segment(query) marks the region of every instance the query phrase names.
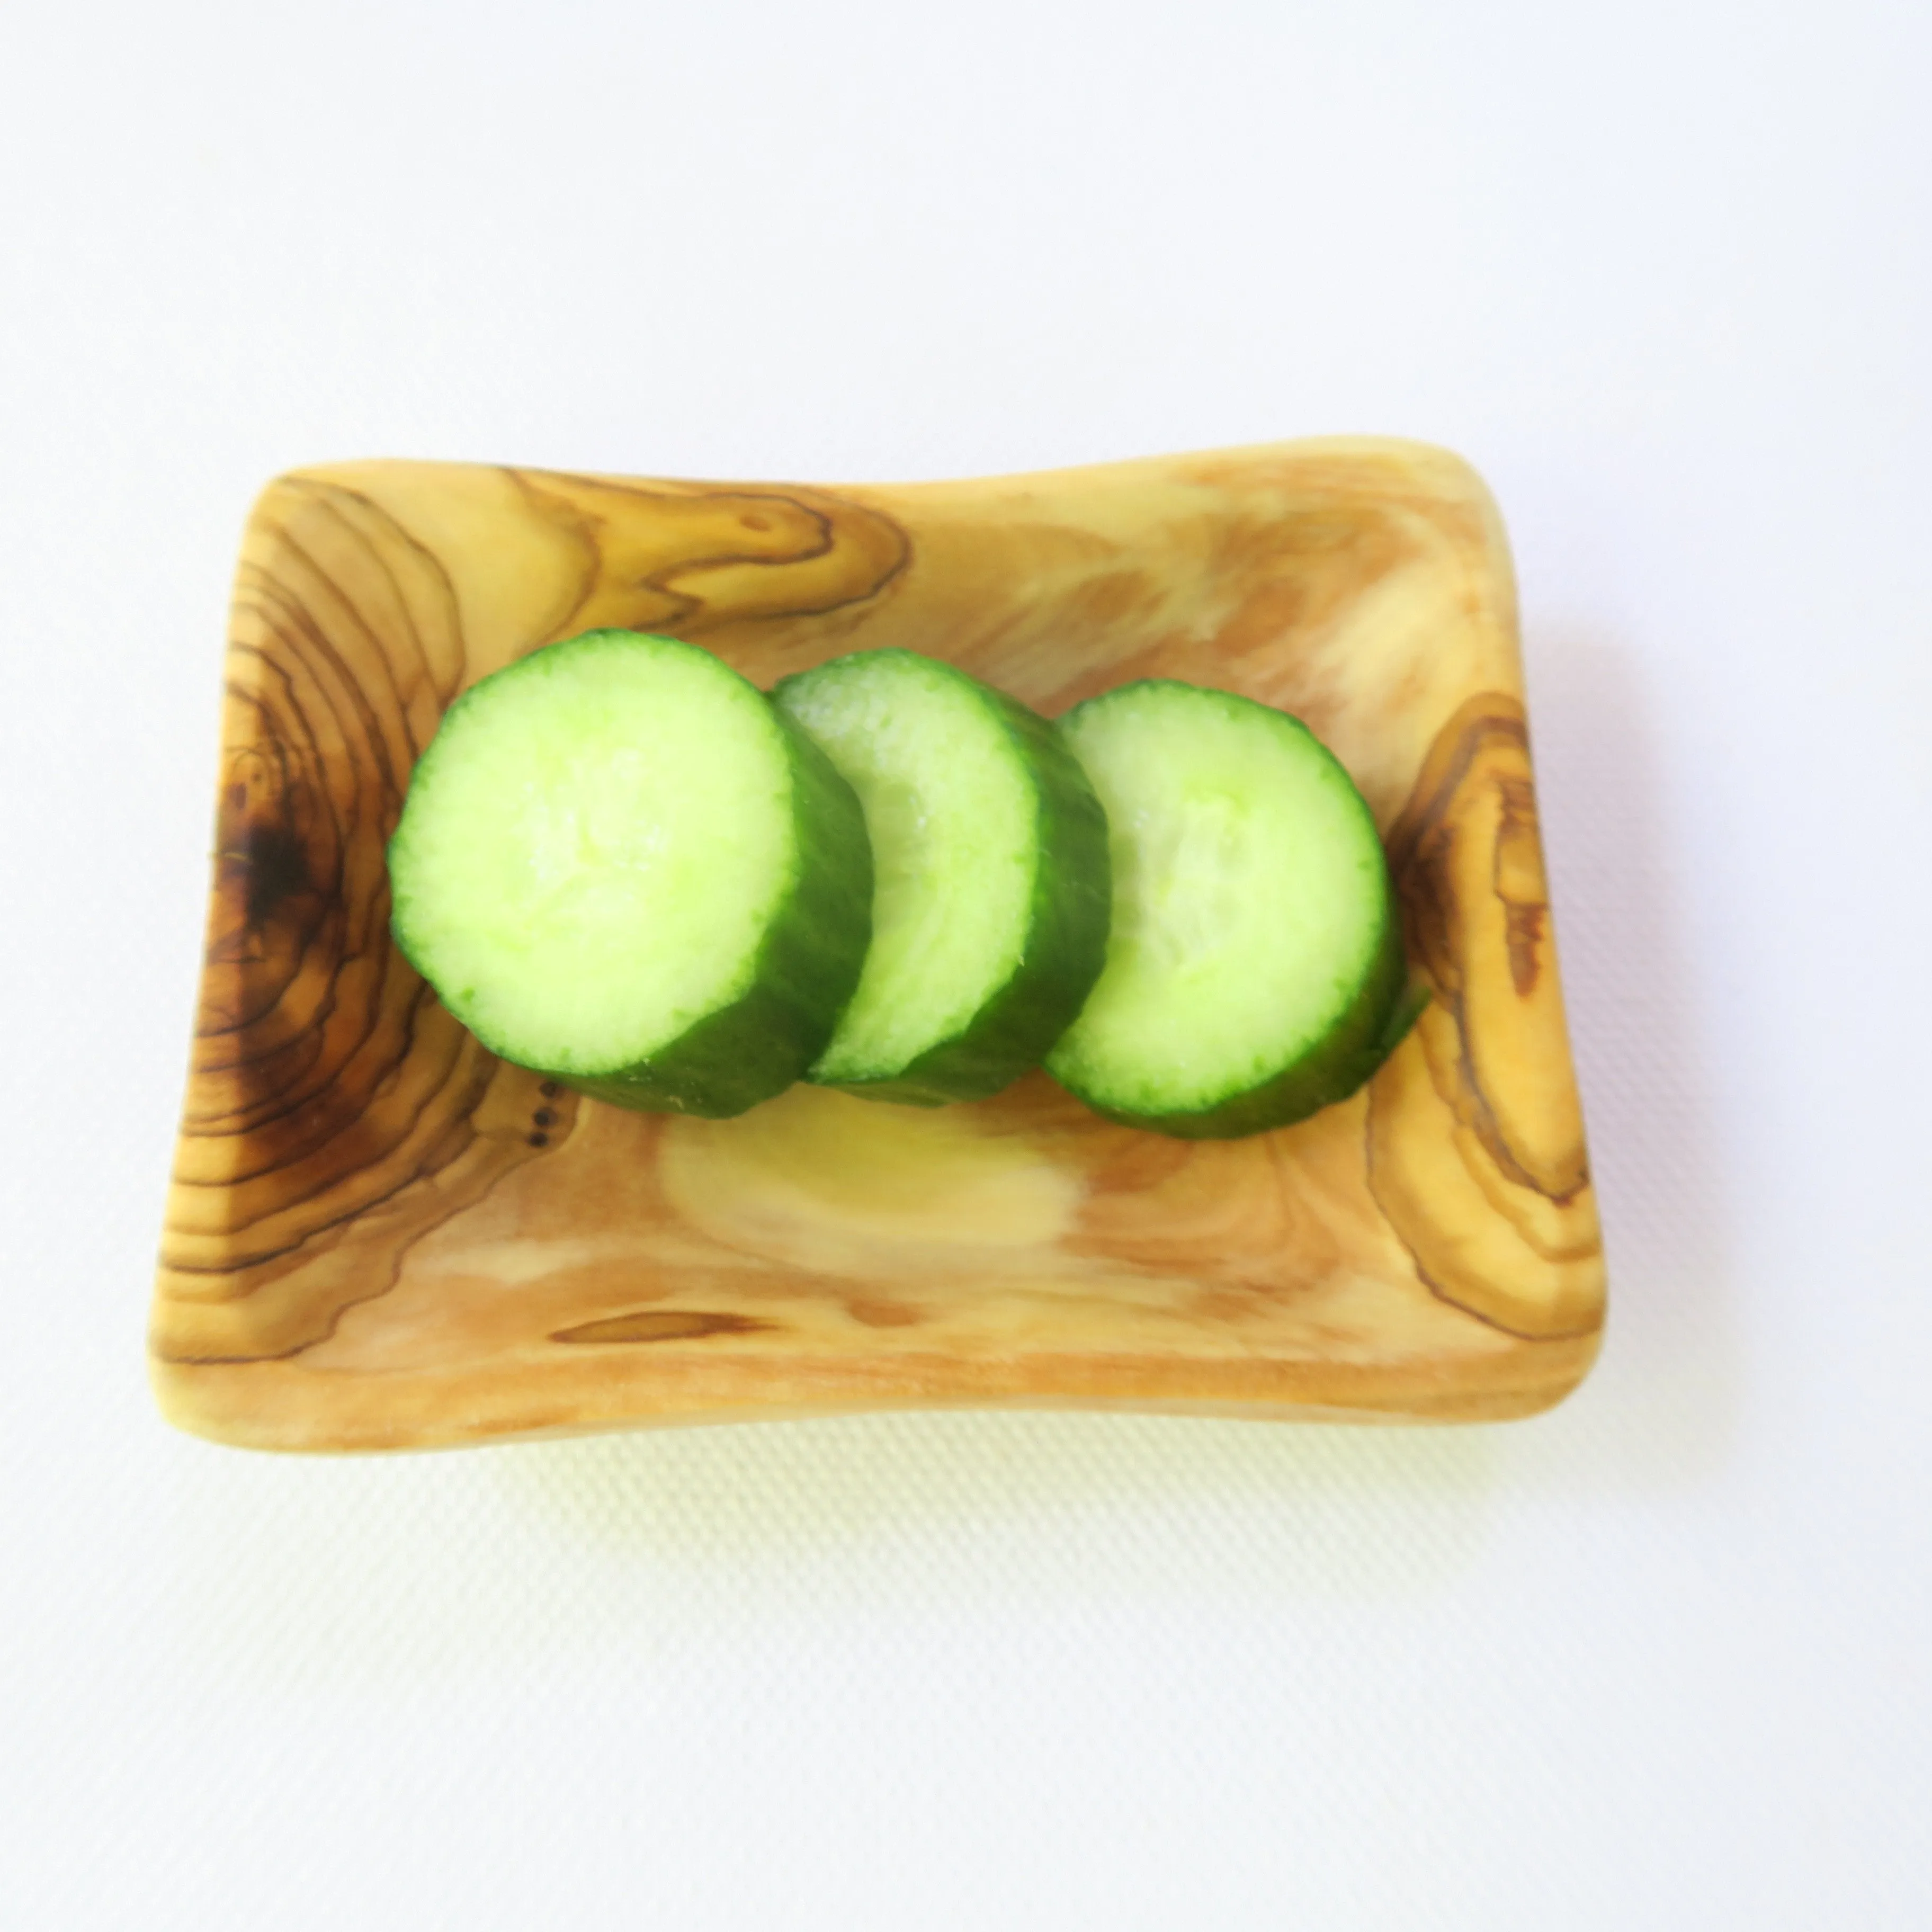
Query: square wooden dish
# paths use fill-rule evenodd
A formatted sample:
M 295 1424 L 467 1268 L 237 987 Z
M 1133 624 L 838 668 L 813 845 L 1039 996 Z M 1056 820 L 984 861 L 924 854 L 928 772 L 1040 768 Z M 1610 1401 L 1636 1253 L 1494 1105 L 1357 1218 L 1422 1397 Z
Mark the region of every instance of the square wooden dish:
M 1546 1408 L 1576 1384 L 1598 1346 L 1604 1278 L 1544 880 L 1506 545 L 1489 496 L 1466 465 L 1426 446 L 1354 440 L 1306 442 L 1000 479 L 879 488 L 712 484 L 404 462 L 333 465 L 278 479 L 249 521 L 233 608 L 206 968 L 150 1334 L 158 1396 L 175 1423 L 227 1442 L 306 1450 L 405 1448 L 665 1421 L 932 1404 L 1085 1405 L 1336 1420 L 1505 1418 Z M 1294 1127 L 1241 1142 L 1180 1143 L 1105 1124 L 1036 1074 L 992 1102 L 927 1112 L 802 1088 L 730 1122 L 629 1115 L 492 1059 L 446 1015 L 390 942 L 384 852 L 413 762 L 456 693 L 524 652 L 597 625 L 650 629 L 704 643 L 762 685 L 842 652 L 892 644 L 950 658 L 1049 714 L 1114 682 L 1161 674 L 1241 691 L 1302 716 L 1346 763 L 1378 814 L 1402 890 L 1411 959 L 1436 993 L 1416 1030 L 1365 1093 Z

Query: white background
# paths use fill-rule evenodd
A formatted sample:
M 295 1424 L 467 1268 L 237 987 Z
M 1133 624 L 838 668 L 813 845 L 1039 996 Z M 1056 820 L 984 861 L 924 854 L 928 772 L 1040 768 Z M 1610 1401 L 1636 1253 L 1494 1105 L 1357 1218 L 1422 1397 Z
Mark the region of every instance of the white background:
M 1 1134 L 0 1924 L 25 1928 L 1914 1928 L 1932 1925 L 1932 1274 L 1924 1239 L 1932 635 L 1932 16 L 1880 1 L 1022 4 L 84 5 L 15 0 L 0 15 L 0 962 L 10 1034 Z M 1465 1432 L 1324 1430 L 1108 1418 L 894 1417 L 337 1462 L 257 1458 L 170 1433 L 146 1396 L 142 1331 L 198 964 L 228 574 L 253 491 L 290 464 L 382 453 L 722 477 L 934 477 L 1354 430 L 1445 442 L 1486 472 L 1514 531 L 1559 930 L 1612 1258 L 1612 1328 L 1597 1376 L 1550 1419 Z

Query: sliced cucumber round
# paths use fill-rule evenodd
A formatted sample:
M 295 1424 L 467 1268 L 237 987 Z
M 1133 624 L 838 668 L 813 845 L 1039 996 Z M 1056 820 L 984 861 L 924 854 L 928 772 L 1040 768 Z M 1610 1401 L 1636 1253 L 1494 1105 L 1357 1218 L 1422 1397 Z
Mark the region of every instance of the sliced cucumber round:
M 858 801 L 821 752 L 742 676 L 704 650 L 666 638 L 604 629 L 544 648 L 482 681 L 454 704 L 416 769 L 388 856 L 397 943 L 453 1014 L 500 1056 L 628 1107 L 721 1117 L 741 1112 L 794 1082 L 823 1049 L 857 981 L 871 930 L 872 860 Z
M 778 706 L 814 737 L 854 786 L 863 808 L 876 864 L 872 941 L 855 996 L 808 1078 L 874 1099 L 928 1105 L 990 1096 L 1038 1062 L 1081 1008 L 1102 968 L 1110 906 L 1109 863 L 1105 818 L 1088 780 L 1045 719 L 954 668 L 904 650 L 858 652 L 782 682 L 772 693 Z
M 1384 854 L 1370 812 L 1342 766 L 1297 718 L 1251 700 L 1176 682 L 1154 680 L 1119 687 L 1078 706 L 1061 721 L 1061 731 L 1099 792 L 1111 825 L 1115 900 L 1106 968 L 1087 1004 L 1047 1060 L 1048 1071 L 1088 1105 L 1111 1118 L 1183 1138 L 1232 1138 L 1288 1124 L 1355 1090 L 1391 1048 L 1412 1014 L 1400 1006 L 1405 976 L 1398 917 Z

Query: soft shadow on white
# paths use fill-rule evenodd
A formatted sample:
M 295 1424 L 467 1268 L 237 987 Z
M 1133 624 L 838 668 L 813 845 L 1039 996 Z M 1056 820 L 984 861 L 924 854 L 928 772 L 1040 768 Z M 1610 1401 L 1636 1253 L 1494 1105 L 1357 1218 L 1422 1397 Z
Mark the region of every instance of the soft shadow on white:
M 1531 729 L 1566 1003 L 1609 1258 L 1610 1313 L 1604 1350 L 1591 1379 L 1535 1438 L 1512 1446 L 1511 1476 L 1586 1492 L 1672 1489 L 1710 1477 L 1724 1461 L 1742 1398 L 1742 1359 L 1718 1151 L 1718 1100 L 1699 1039 L 1683 914 L 1682 866 L 1675 861 L 1655 726 L 1630 656 L 1612 644 L 1587 634 L 1532 634 L 1528 641 Z

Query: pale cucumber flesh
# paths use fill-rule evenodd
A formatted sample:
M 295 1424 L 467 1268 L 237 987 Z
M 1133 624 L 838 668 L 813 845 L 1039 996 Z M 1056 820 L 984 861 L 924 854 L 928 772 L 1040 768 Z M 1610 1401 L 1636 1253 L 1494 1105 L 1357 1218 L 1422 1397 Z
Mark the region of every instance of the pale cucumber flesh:
M 886 650 L 856 654 L 783 682 L 773 694 L 779 706 L 818 742 L 851 783 L 865 811 L 875 864 L 873 938 L 856 994 L 810 1078 L 877 1098 L 932 1104 L 994 1094 L 1040 1060 L 1079 1007 L 1101 967 L 1109 900 L 1105 821 L 1090 784 L 1044 719 L 952 667 L 908 651 Z
M 1078 706 L 1061 724 L 1067 742 L 1094 783 L 1112 826 L 1114 908 L 1106 967 L 1091 996 L 1047 1062 L 1049 1072 L 1097 1111 L 1170 1133 L 1204 1138 L 1245 1134 L 1298 1118 L 1358 1087 L 1382 1056 L 1403 980 L 1399 924 L 1385 860 L 1371 814 L 1341 766 L 1297 719 L 1252 700 L 1170 681 L 1152 680 L 1119 688 Z
M 418 766 L 390 851 L 394 928 L 400 945 L 452 1012 L 499 1054 L 628 1105 L 704 1113 L 736 1112 L 790 1084 L 821 1049 L 854 984 L 869 931 L 870 857 L 856 799 L 814 745 L 778 716 L 756 688 L 708 652 L 668 639 L 602 631 L 540 650 L 479 683 L 454 705 Z

